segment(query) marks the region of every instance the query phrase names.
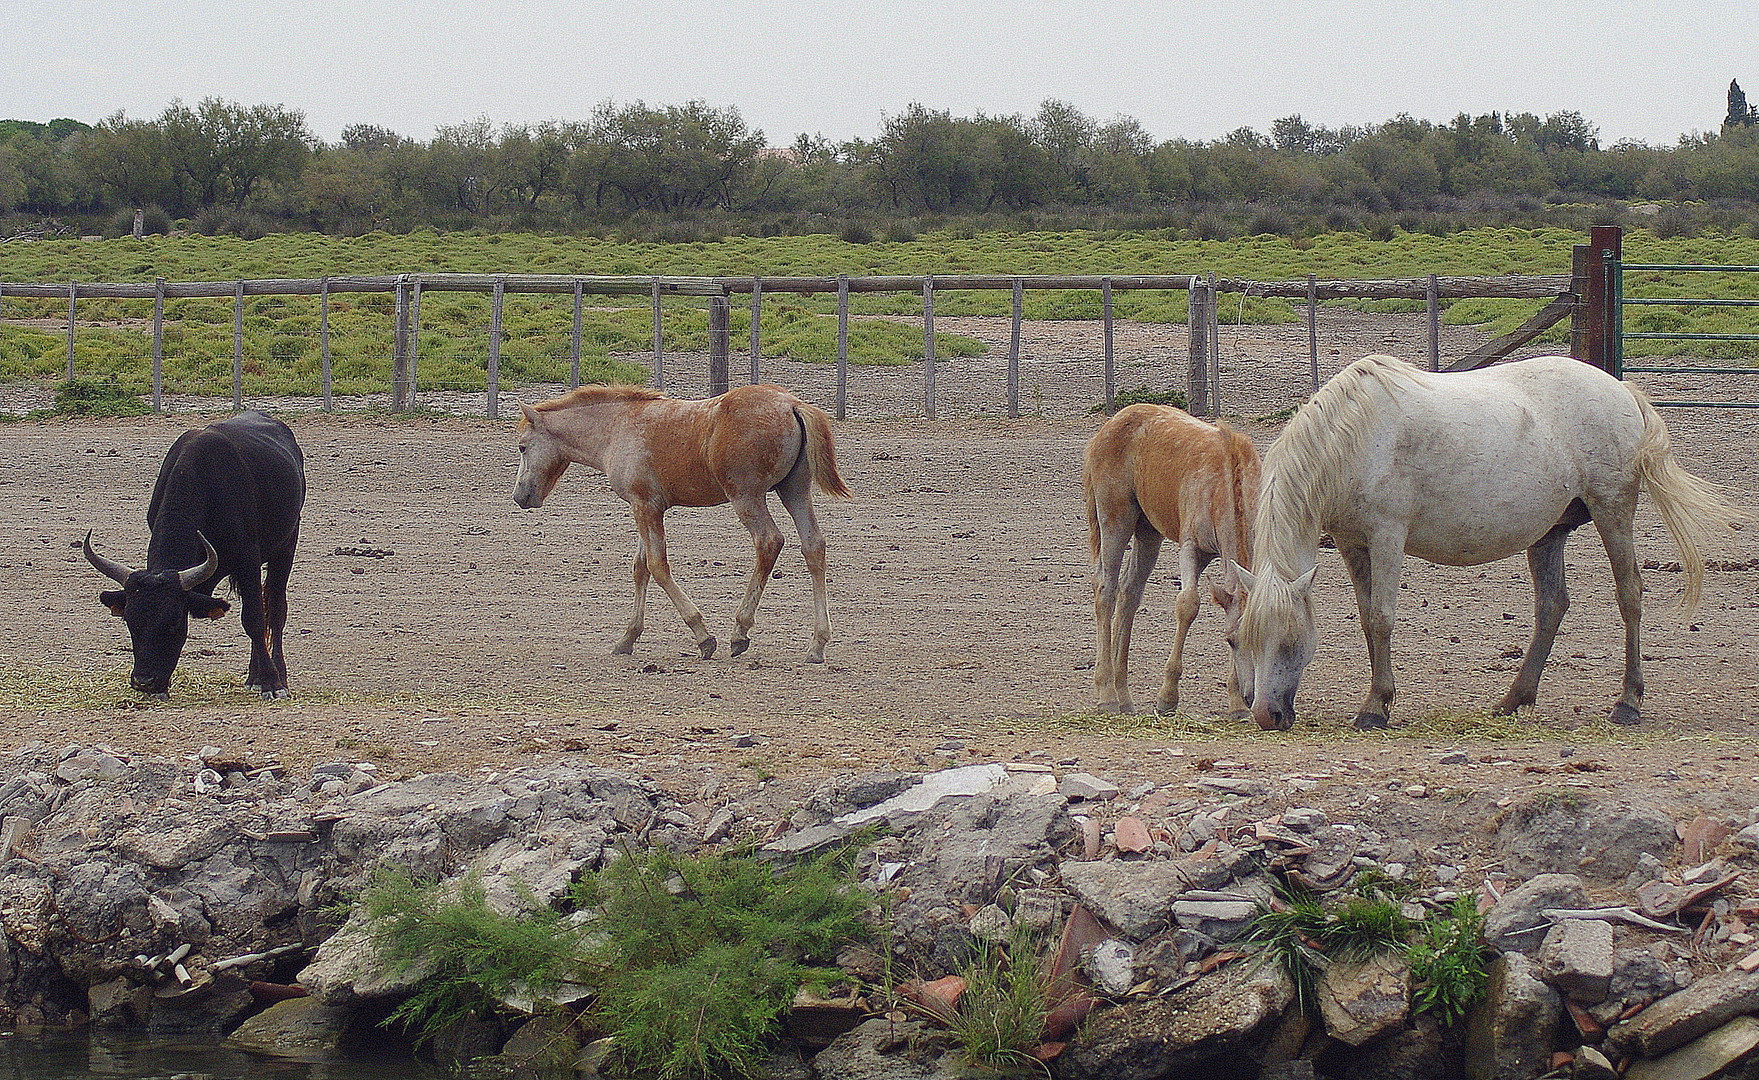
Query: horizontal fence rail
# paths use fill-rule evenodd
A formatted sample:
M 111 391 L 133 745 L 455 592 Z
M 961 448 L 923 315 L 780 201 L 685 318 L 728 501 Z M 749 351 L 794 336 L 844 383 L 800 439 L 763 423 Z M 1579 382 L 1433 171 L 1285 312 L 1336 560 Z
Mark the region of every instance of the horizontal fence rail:
M 1635 263 L 1614 259 L 1608 266 L 1614 299 L 1612 315 L 1615 338 L 1615 373 L 1622 377 L 1627 373 L 1713 375 L 1759 375 L 1759 368 L 1745 367 L 1658 365 L 1633 365 L 1624 363 L 1624 342 L 1630 340 L 1718 341 L 1759 342 L 1759 333 L 1743 332 L 1630 331 L 1624 328 L 1624 308 L 1632 306 L 1759 308 L 1759 298 L 1659 297 L 1634 298 L 1625 295 L 1625 272 L 1759 274 L 1759 265 L 1667 264 Z M 1656 407 L 1675 407 L 1759 409 L 1759 399 L 1712 401 L 1651 399 Z
M 77 304 L 82 299 L 153 301 L 152 408 L 162 409 L 161 371 L 166 299 L 232 300 L 233 407 L 242 408 L 246 298 L 281 296 L 319 297 L 323 408 L 332 405 L 331 297 L 383 293 L 394 297 L 390 332 L 392 410 L 415 405 L 422 297 L 426 293 L 477 293 L 493 299 L 484 362 L 487 383 L 484 412 L 498 417 L 504 297 L 515 294 L 572 296 L 571 385 L 580 384 L 582 302 L 584 296 L 646 297 L 652 308 L 651 380 L 664 391 L 668 379 L 661 308 L 665 299 L 697 298 L 710 304 L 710 347 L 708 392 L 727 389 L 726 306 L 731 295 L 750 296 L 750 380 L 761 381 L 762 297 L 777 294 L 835 296 L 837 305 L 835 416 L 846 416 L 849 298 L 853 294 L 914 294 L 920 296 L 923 326 L 922 409 L 929 419 L 937 412 L 934 294 L 965 290 L 1011 291 L 1013 331 L 1007 357 L 1007 416 L 1020 416 L 1020 329 L 1024 291 L 1095 291 L 1101 298 L 1103 403 L 1110 408 L 1116 395 L 1113 294 L 1150 289 L 1189 294 L 1191 356 L 1186 385 L 1189 407 L 1199 416 L 1219 413 L 1218 297 L 1223 294 L 1296 300 L 1306 303 L 1312 387 L 1321 381 L 1315 317 L 1321 300 L 1425 300 L 1429 315 L 1429 365 L 1438 368 L 1440 300 L 1473 298 L 1549 300 L 1563 311 L 1575 303 L 1571 275 L 1429 276 L 1399 279 L 1258 281 L 1200 274 L 1032 275 L 962 274 L 844 276 L 697 276 L 413 273 L 208 281 L 0 283 L 0 303 L 13 298 L 66 301 L 66 375 L 76 375 Z

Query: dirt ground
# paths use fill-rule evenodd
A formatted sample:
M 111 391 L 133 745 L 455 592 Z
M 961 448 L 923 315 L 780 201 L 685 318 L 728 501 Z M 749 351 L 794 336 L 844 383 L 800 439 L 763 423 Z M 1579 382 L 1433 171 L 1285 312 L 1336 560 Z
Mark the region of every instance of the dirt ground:
M 830 543 L 834 637 L 823 665 L 808 664 L 809 582 L 792 546 L 767 590 L 748 654 L 702 660 L 660 590 L 651 592 L 647 631 L 632 657 L 609 655 L 628 613 L 633 534 L 625 507 L 596 475 L 576 466 L 543 509 L 522 512 L 509 497 L 516 469 L 512 421 L 461 416 L 285 413 L 307 455 L 309 488 L 286 647 L 294 695 L 268 704 L 241 689 L 249 650 L 234 616 L 195 627 L 169 702 L 142 702 L 126 688 L 128 636 L 95 598 L 105 584 L 76 548 L 88 527 L 107 554 L 138 565 L 146 548 L 145 506 L 162 453 L 195 415 L 111 421 L 24 421 L 0 426 L 0 573 L 0 753 L 33 740 L 182 757 L 211 744 L 251 762 L 375 761 L 383 775 L 510 766 L 562 757 L 646 774 L 686 800 L 750 799 L 763 792 L 778 813 L 830 774 L 980 761 L 1035 761 L 1095 773 L 1131 790 L 1175 790 L 1206 772 L 1261 779 L 1292 802 L 1386 813 L 1459 789 L 1502 801 L 1548 785 L 1648 797 L 1681 813 L 1752 814 L 1758 804 L 1759 536 L 1707 575 L 1704 605 L 1688 620 L 1678 608 L 1677 554 L 1647 503 L 1638 517 L 1646 584 L 1644 726 L 1612 730 L 1602 719 L 1617 693 L 1622 640 L 1604 555 L 1588 529 L 1567 548 L 1573 600 L 1534 711 L 1505 729 L 1461 718 L 1501 697 L 1531 630 L 1532 598 L 1522 558 L 1466 570 L 1408 562 L 1394 646 L 1399 690 L 1392 733 L 1355 733 L 1348 724 L 1366 689 L 1367 667 L 1347 578 L 1335 552 L 1322 551 L 1317 590 L 1323 639 L 1297 701 L 1300 724 L 1284 735 L 1209 716 L 1226 708 L 1219 614 L 1206 603 L 1188 649 L 1183 703 L 1201 719 L 1158 724 L 1090 715 L 1094 645 L 1079 467 L 1098 387 L 1094 326 L 1032 324 L 1027 341 L 1030 419 L 1000 418 L 1006 320 L 940 319 L 942 328 L 991 338 L 991 356 L 942 366 L 939 420 L 920 419 L 921 368 L 862 371 L 837 443 L 852 501 L 817 500 Z M 1309 386 L 1304 327 L 1224 334 L 1223 404 L 1262 449 L 1279 425 L 1250 419 L 1299 401 Z M 724 642 L 751 563 L 749 540 L 726 508 L 672 511 L 667 531 L 675 572 Z M 1759 411 L 1680 409 L 1667 414 L 1681 462 L 1759 510 Z M 1172 635 L 1172 569 L 1160 568 L 1137 626 L 1132 678 L 1138 704 L 1152 701 Z M 1121 386 L 1164 385 L 1183 359 L 1183 327 L 1120 327 Z M 1378 316 L 1331 327 L 1321 345 L 1327 371 L 1368 350 L 1417 354 L 1421 319 Z M 829 370 L 770 362 L 764 374 L 828 405 Z M 481 399 L 427 396 L 429 408 L 480 408 Z M 1443 351 L 1472 344 L 1470 331 L 1448 330 Z M 683 362 L 668 389 L 697 391 Z M 1694 389 L 1653 383 L 1658 397 Z

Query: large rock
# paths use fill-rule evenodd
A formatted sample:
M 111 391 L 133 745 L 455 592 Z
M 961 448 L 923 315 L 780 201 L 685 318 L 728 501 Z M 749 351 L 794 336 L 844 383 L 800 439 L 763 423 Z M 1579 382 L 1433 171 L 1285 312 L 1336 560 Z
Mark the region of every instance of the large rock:
M 1648 853 L 1665 861 L 1679 844 L 1674 820 L 1653 807 L 1602 801 L 1582 801 L 1552 798 L 1532 801 L 1516 808 L 1499 827 L 1497 837 L 1506 865 L 1516 874 L 1572 873 L 1604 882 L 1617 882 L 1637 868 L 1641 854 Z
M 1470 1080 L 1526 1080 L 1547 1071 L 1562 1009 L 1560 996 L 1539 978 L 1536 963 L 1520 953 L 1506 953 L 1491 965 L 1484 998 L 1468 1017 L 1465 1044 L 1465 1071 Z
M 1409 1015 L 1410 997 L 1410 975 L 1408 966 L 1397 952 L 1388 950 L 1363 960 L 1344 960 L 1332 963 L 1320 977 L 1316 994 L 1326 1031 L 1332 1037 L 1352 1047 L 1360 1046 L 1389 1034 L 1404 1023 Z
M 1722 1026 L 1738 1015 L 1759 1011 L 1759 971 L 1746 972 L 1734 969 L 1701 978 L 1684 989 L 1660 1000 L 1630 1019 L 1613 1027 L 1608 1033 L 1607 1044 L 1622 1053 L 1652 1057 L 1665 1053 Z
M 225 1045 L 258 1053 L 296 1057 L 332 1053 L 340 1047 L 347 1033 L 350 1010 L 329 1006 L 308 996 L 279 1002 L 247 1020 L 226 1038 Z
M 1058 1060 L 1058 1073 L 1069 1080 L 1169 1080 L 1186 1077 L 1255 1077 L 1257 1069 L 1250 1052 L 1254 1035 L 1268 1028 L 1294 1000 L 1295 986 L 1279 966 L 1238 961 L 1165 998 L 1127 1005 L 1091 1014 L 1081 1031 Z
M 813 1057 L 811 1066 L 819 1080 L 952 1080 L 964 1071 L 957 1062 L 949 1057 L 954 1042 L 946 1032 L 915 1020 L 892 1021 L 885 1018 L 874 1018 L 859 1025 Z
M 1633 1062 L 1624 1075 L 1627 1080 L 1702 1080 L 1720 1074 L 1728 1067 L 1759 1049 L 1759 1016 L 1739 1016 L 1720 1027 L 1658 1058 Z
M 1142 941 L 1169 928 L 1172 922 L 1172 900 L 1192 889 L 1218 889 L 1232 881 L 1230 872 L 1217 860 L 1198 859 L 1175 861 L 1155 861 L 1065 862 L 1060 869 L 1064 885 L 1078 901 L 1132 941 Z
M 1504 895 L 1485 916 L 1484 937 L 1488 944 L 1502 952 L 1514 951 L 1529 955 L 1538 951 L 1551 924 L 1540 912 L 1549 909 L 1579 909 L 1587 906 L 1588 899 L 1584 881 L 1574 874 L 1540 874 Z
M 1555 924 L 1546 934 L 1537 956 L 1544 979 L 1571 999 L 1584 1004 L 1596 1004 L 1605 1000 L 1610 990 L 1615 963 L 1614 936 L 1610 923 L 1602 920 L 1566 919 Z

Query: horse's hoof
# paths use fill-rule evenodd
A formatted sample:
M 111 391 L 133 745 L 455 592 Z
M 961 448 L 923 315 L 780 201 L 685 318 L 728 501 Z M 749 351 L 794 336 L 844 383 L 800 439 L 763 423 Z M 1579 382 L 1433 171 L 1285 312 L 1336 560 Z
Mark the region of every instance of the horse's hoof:
M 1640 713 L 1638 709 L 1624 703 L 1618 703 L 1613 709 L 1609 717 L 1610 722 L 1620 725 L 1631 726 L 1638 725 L 1641 721 Z
M 729 642 L 729 655 L 734 658 L 741 655 L 749 648 L 750 644 L 749 639 L 735 639 Z
M 1353 725 L 1359 730 L 1380 730 L 1388 728 L 1388 721 L 1387 716 L 1363 712 L 1357 715 Z
M 701 654 L 701 658 L 705 660 L 712 659 L 718 646 L 718 640 L 711 635 L 698 644 Z
M 1155 708 L 1156 714 L 1162 716 L 1172 716 L 1177 714 L 1178 710 L 1178 705 L 1176 700 L 1171 702 L 1161 701 L 1157 701 Z
M 631 655 L 633 652 L 633 641 L 620 643 L 611 650 L 612 655 Z

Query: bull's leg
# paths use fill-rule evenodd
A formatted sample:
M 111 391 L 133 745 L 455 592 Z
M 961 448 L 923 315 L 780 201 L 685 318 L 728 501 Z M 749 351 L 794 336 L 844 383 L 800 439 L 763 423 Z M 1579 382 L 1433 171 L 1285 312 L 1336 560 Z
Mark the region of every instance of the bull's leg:
M 804 560 L 811 580 L 814 615 L 813 635 L 807 658 L 809 662 L 822 662 L 824 650 L 830 639 L 831 631 L 828 610 L 828 569 L 826 540 L 817 521 L 811 498 L 811 471 L 803 459 L 776 490 L 781 502 L 793 521 L 800 540 Z
M 1391 655 L 1391 642 L 1403 555 L 1404 532 L 1389 530 L 1376 535 L 1367 546 L 1348 545 L 1341 541 L 1338 546 L 1351 577 L 1370 661 L 1371 687 L 1355 720 L 1358 729 L 1386 728 L 1395 689 Z
M 1536 701 L 1537 689 L 1560 625 L 1570 605 L 1565 578 L 1564 546 L 1573 524 L 1559 523 L 1526 552 L 1535 594 L 1535 622 L 1533 634 L 1517 676 L 1502 700 L 1492 710 L 1494 715 L 1507 715 Z
M 1094 573 L 1094 602 L 1097 652 L 1094 677 L 1097 710 L 1104 712 L 1130 713 L 1132 709 L 1128 680 L 1128 634 L 1120 639 L 1117 631 L 1117 616 L 1124 562 L 1128 550 L 1130 526 L 1106 518 L 1103 508 L 1097 526 L 1099 535 Z
M 245 684 L 246 688 L 259 691 L 272 698 L 281 687 L 277 686 L 277 676 L 269 648 L 261 566 L 252 561 L 250 569 L 232 574 L 232 583 L 240 598 L 240 618 L 245 633 L 251 644 L 251 653 Z
M 293 560 L 291 554 L 274 560 L 267 564 L 263 588 L 265 625 L 265 642 L 269 655 L 269 666 L 265 674 L 272 676 L 274 686 L 262 686 L 265 695 L 280 697 L 288 693 L 288 675 L 283 650 L 283 640 L 288 611 L 287 586 Z
M 664 508 L 632 503 L 637 528 L 641 535 L 641 545 L 647 571 L 666 593 L 694 637 L 703 659 L 712 658 L 718 645 L 716 638 L 708 632 L 701 611 L 687 596 L 672 576 L 665 546 L 663 519 Z
M 1176 626 L 1174 643 L 1165 668 L 1163 682 L 1157 704 L 1157 711 L 1170 716 L 1178 710 L 1178 687 L 1182 674 L 1182 656 L 1189 630 L 1199 612 L 1200 602 L 1198 580 L 1211 557 L 1201 557 L 1194 540 L 1188 539 L 1179 544 L 1179 566 L 1180 586 L 1175 605 Z
M 1625 629 L 1625 661 L 1621 696 L 1608 717 L 1614 724 L 1633 725 L 1640 722 L 1644 682 L 1641 665 L 1640 632 L 1642 585 L 1633 539 L 1633 510 L 1627 508 L 1622 512 L 1596 512 L 1594 522 L 1611 563 L 1618 604 Z
M 750 647 L 749 633 L 765 586 L 773 570 L 784 543 L 784 537 L 769 510 L 763 492 L 755 494 L 743 494 L 731 500 L 734 511 L 751 536 L 755 552 L 754 566 L 743 598 L 735 617 L 735 630 L 729 642 L 730 655 L 739 656 Z M 817 643 L 818 659 L 822 659 L 822 643 Z

